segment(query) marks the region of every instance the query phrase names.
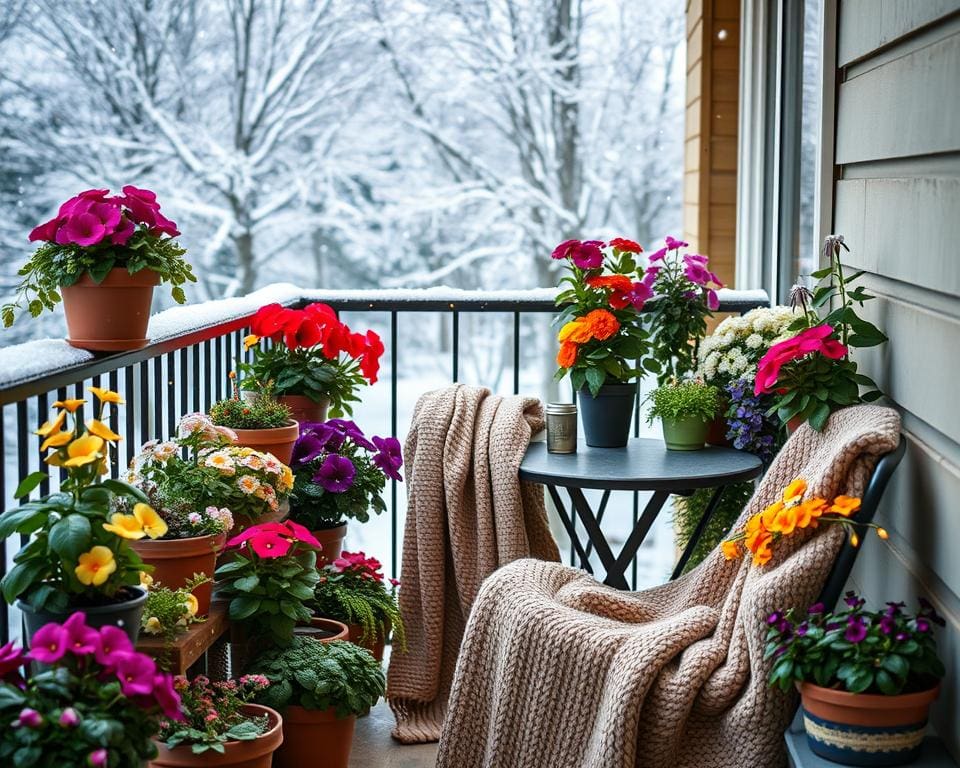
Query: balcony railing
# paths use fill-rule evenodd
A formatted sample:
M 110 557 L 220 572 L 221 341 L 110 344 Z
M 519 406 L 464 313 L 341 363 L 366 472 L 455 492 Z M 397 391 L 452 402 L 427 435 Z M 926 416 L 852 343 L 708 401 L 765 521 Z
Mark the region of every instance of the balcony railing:
M 463 376 L 463 324 L 481 322 L 482 328 L 470 328 L 471 353 L 478 339 L 499 345 L 499 371 L 510 370 L 511 385 L 494 388 L 519 393 L 523 383 L 537 391 L 545 358 L 530 351 L 554 311 L 554 290 L 480 292 L 442 288 L 417 290 L 355 291 L 307 291 L 288 285 L 274 285 L 245 297 L 170 309 L 151 318 L 149 346 L 137 351 L 98 356 L 69 347 L 63 341 L 45 340 L 0 349 L 0 408 L 4 419 L 0 436 L 0 514 L 10 502 L 19 479 L 44 466 L 35 429 L 46 417 L 55 400 L 85 396 L 85 386 L 107 387 L 124 395 L 126 407 L 112 414 L 110 427 L 124 436 L 117 456 L 111 464 L 111 475 L 118 476 L 144 441 L 172 436 L 181 414 L 208 410 L 213 403 L 229 395 L 228 373 L 247 355 L 241 342 L 257 307 L 274 301 L 293 306 L 319 300 L 330 304 L 355 328 L 374 326 L 381 332 L 386 348 L 379 392 L 389 389 L 389 406 L 375 427 L 358 418 L 365 431 L 399 435 L 399 412 L 409 413 L 420 391 L 399 392 L 407 373 L 440 347 L 448 358 L 446 373 L 412 380 L 423 387 L 468 379 L 473 383 L 491 383 L 483 360 L 469 376 Z M 390 551 L 385 571 L 399 573 L 398 549 L 401 524 L 397 482 L 390 483 L 388 503 Z M 769 303 L 765 291 L 720 291 L 720 312 L 740 313 Z M 411 364 L 400 347 L 400 328 L 411 319 L 419 324 L 410 338 L 419 345 L 419 354 Z M 19 621 L 13 610 L 0 610 L 0 642 L 6 642 Z M 0 541 L 0 577 L 5 572 L 22 541 Z M 40 496 L 56 490 L 61 480 L 56 470 L 36 490 Z M 426 330 L 437 331 L 437 343 L 427 341 Z M 634 493 L 633 514 L 638 514 L 639 502 Z M 430 326 L 430 312 L 441 319 Z M 636 562 L 632 577 L 636 587 Z

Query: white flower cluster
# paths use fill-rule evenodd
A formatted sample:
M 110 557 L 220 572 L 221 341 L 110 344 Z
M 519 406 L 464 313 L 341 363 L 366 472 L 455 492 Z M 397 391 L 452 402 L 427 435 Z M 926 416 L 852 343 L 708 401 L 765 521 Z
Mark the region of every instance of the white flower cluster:
M 770 346 L 793 336 L 795 332 L 786 329 L 801 314 L 785 305 L 770 308 L 763 307 L 752 310 L 741 316 L 732 316 L 723 320 L 712 334 L 703 339 L 698 350 L 698 375 L 708 382 L 723 385 L 740 378 L 754 379 L 757 363 Z

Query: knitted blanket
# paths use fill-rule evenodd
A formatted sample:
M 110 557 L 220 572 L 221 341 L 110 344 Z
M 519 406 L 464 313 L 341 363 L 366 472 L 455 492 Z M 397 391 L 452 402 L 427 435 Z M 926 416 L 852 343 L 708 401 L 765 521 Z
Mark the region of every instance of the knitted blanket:
M 386 694 L 398 722 L 392 736 L 407 744 L 438 740 L 466 620 L 483 580 L 497 568 L 519 558 L 532 557 L 559 561 L 558 548 L 548 528 L 542 486 L 519 482 L 518 469 L 532 435 L 544 428 L 541 402 L 533 398 L 492 396 L 488 389 L 458 385 L 426 394 L 417 403 L 405 445 L 408 498 L 401 577 L 400 608 L 406 627 L 408 652 L 391 654 Z
M 726 561 L 717 547 L 698 568 L 674 582 L 636 593 L 616 591 L 573 568 L 526 559 L 502 568 L 484 583 L 468 622 L 439 751 L 437 768 L 730 768 L 784 765 L 783 733 L 795 708 L 795 698 L 767 685 L 770 662 L 762 660 L 767 616 L 776 609 L 813 604 L 845 539 L 840 526 L 826 525 L 778 540 L 770 563 L 753 567 L 748 559 Z M 899 439 L 899 415 L 886 407 L 860 406 L 837 411 L 820 435 L 804 424 L 792 437 L 761 482 L 736 526 L 777 499 L 790 480 L 803 476 L 812 495 L 832 498 L 839 493 L 860 496 L 878 456 L 895 448 Z

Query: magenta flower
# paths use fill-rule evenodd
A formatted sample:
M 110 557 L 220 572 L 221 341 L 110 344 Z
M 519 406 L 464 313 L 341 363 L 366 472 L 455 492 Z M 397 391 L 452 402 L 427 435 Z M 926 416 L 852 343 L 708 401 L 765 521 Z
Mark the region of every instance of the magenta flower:
M 106 668 L 113 669 L 115 664 L 115 656 L 119 653 L 129 653 L 134 650 L 127 633 L 115 626 L 108 625 L 101 628 L 99 632 L 99 643 L 94 652 L 97 662 Z
M 138 652 L 114 653 L 114 662 L 116 675 L 121 683 L 123 693 L 127 696 L 150 695 L 154 689 L 154 678 L 157 672 L 155 662 L 149 657 Z
M 43 717 L 37 710 L 30 708 L 24 708 L 21 711 L 16 722 L 20 727 L 37 728 L 43 724 Z
M 115 245 L 125 245 L 128 241 L 135 231 L 135 225 L 131 219 L 124 215 L 120 221 L 118 226 L 110 236 L 111 243 Z
M 275 532 L 265 532 L 250 539 L 248 544 L 260 558 L 271 559 L 284 556 L 290 551 L 292 544 L 290 539 Z
M 160 207 L 156 200 L 156 195 L 152 191 L 135 187 L 130 184 L 122 188 L 123 196 L 117 198 L 129 212 L 130 217 L 134 222 L 152 227 L 156 226 Z
M 719 309 L 719 298 L 717 292 L 713 289 L 708 289 L 707 294 L 707 306 L 710 311 L 715 311 Z
M 74 655 L 83 656 L 96 653 L 100 646 L 100 633 L 86 624 L 84 614 L 78 611 L 71 615 L 63 624 L 63 629 L 67 632 L 68 642 L 68 648 Z
M 668 235 L 665 239 L 666 246 L 668 250 L 676 250 L 683 247 L 688 247 L 689 244 L 687 242 L 676 239 Z
M 848 621 L 844 636 L 847 641 L 851 643 L 857 644 L 861 642 L 866 638 L 868 631 L 866 623 L 862 617 L 858 616 L 851 616 Z
M 9 642 L 0 647 L 0 680 L 4 680 L 10 682 L 9 678 L 12 672 L 16 683 L 21 680 L 19 670 L 26 661 L 26 655 L 22 649 L 15 646 L 13 642 Z
M 284 524 L 272 522 L 252 526 L 226 542 L 228 548 L 236 547 L 253 538 L 267 532 L 271 532 L 285 535 L 289 535 L 289 530 Z
M 181 700 L 179 695 L 175 690 L 172 676 L 167 674 L 157 674 L 154 679 L 154 687 L 153 694 L 165 717 L 172 720 L 181 721 L 185 719 L 181 709 Z
M 83 213 L 67 219 L 56 233 L 56 242 L 62 245 L 71 243 L 83 246 L 95 245 L 103 240 L 107 231 L 100 219 L 91 213 Z
M 668 247 L 663 247 L 652 253 L 649 257 L 649 262 L 651 263 L 663 260 L 668 250 Z
M 330 493 L 343 493 L 352 487 L 356 472 L 354 465 L 349 459 L 338 455 L 329 455 L 314 475 L 312 479 L 314 483 L 318 484 Z
M 59 725 L 65 728 L 73 728 L 80 724 L 80 716 L 74 708 L 68 707 L 62 711 L 58 719 Z
M 631 290 L 625 293 L 625 297 L 636 310 L 640 311 L 643 307 L 646 301 L 650 299 L 653 295 L 653 291 L 651 285 L 645 281 L 635 281 L 632 286 Z
M 580 240 L 570 239 L 563 242 L 556 246 L 551 255 L 551 258 L 559 260 L 569 257 L 572 249 L 580 244 Z
M 106 768 L 109 763 L 109 754 L 107 750 L 103 748 L 92 751 L 87 758 L 87 765 L 91 768 Z
M 552 258 L 557 259 L 570 258 L 577 267 L 587 270 L 599 268 L 603 262 L 603 254 L 601 250 L 604 242 L 595 240 L 582 241 L 576 240 L 567 240 L 556 247 L 552 254 Z
M 402 480 L 399 470 L 403 464 L 402 454 L 400 442 L 394 437 L 382 437 L 374 436 L 372 440 L 379 452 L 373 458 L 373 463 L 381 469 L 386 476 L 398 481 Z
M 31 649 L 28 655 L 30 659 L 34 660 L 43 664 L 54 664 L 60 660 L 67 651 L 70 640 L 68 632 L 59 624 L 51 622 L 45 625 L 38 630 L 31 639 Z
M 57 217 L 33 228 L 28 237 L 29 242 L 40 241 L 56 242 L 56 234 L 61 222 L 61 218 Z
M 298 541 L 309 545 L 318 549 L 322 549 L 322 545 L 317 539 L 306 527 L 291 520 L 287 520 L 284 524 L 288 527 L 291 533 Z

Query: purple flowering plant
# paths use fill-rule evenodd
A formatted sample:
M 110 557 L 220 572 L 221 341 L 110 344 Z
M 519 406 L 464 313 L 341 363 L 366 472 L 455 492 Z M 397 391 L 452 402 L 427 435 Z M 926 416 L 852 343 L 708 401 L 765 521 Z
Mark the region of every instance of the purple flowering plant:
M 33 635 L 29 654 L 10 643 L 0 647 L 0 765 L 35 766 L 57 765 L 114 768 L 141 764 L 157 755 L 153 739 L 164 721 L 181 721 L 180 698 L 173 685 L 172 677 L 159 671 L 153 659 L 136 651 L 124 631 L 112 625 L 96 629 L 86 624 L 84 615 L 78 611 L 61 624 L 46 624 Z M 47 666 L 25 679 L 21 669 L 31 660 Z
M 773 659 L 769 682 L 787 691 L 794 683 L 805 682 L 854 693 L 874 693 L 893 695 L 929 689 L 946 673 L 938 654 L 933 628 L 946 624 L 927 600 L 920 598 L 916 615 L 907 613 L 903 602 L 888 602 L 882 610 L 869 611 L 864 609 L 865 601 L 853 592 L 847 592 L 840 610 L 827 613 L 822 603 L 812 604 L 804 616 L 793 609 L 768 616 L 765 659 Z
M 767 396 L 753 394 L 751 381 L 738 379 L 728 384 L 724 389 L 727 405 L 724 414 L 727 427 L 726 437 L 736 449 L 747 451 L 756 455 L 766 464 L 770 462 L 779 449 L 782 438 L 782 430 L 779 420 L 774 416 L 768 415 L 769 405 Z
M 294 475 L 290 518 L 313 531 L 336 527 L 349 518 L 367 523 L 371 510 L 378 515 L 387 508 L 382 496 L 388 478 L 402 482 L 400 471 L 403 463 L 400 443 L 396 438 L 374 436 L 369 440 L 354 422 L 342 419 L 331 419 L 325 422 L 302 424 L 300 437 L 294 447 L 291 465 Z

